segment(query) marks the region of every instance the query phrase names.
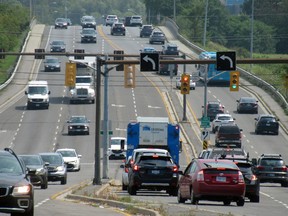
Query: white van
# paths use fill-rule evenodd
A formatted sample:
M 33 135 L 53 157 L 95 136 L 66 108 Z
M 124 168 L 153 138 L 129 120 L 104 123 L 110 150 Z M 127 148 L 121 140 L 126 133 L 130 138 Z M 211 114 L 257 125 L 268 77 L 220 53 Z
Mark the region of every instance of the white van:
M 49 108 L 49 99 L 50 91 L 48 87 L 48 82 L 46 81 L 38 81 L 34 80 L 36 81 L 30 81 L 28 84 L 28 88 L 25 92 L 25 95 L 27 95 L 27 109 L 36 108 L 41 108 L 43 107 L 47 109 Z
M 126 158 L 127 145 L 127 141 L 125 137 L 111 137 L 110 140 L 110 146 L 108 150 L 109 159 L 120 158 Z

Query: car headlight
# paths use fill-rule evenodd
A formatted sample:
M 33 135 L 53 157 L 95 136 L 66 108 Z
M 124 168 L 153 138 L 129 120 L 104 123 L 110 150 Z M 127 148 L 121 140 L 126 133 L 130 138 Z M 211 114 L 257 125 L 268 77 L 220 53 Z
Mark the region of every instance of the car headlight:
M 44 169 L 43 168 L 39 168 L 36 170 L 36 174 L 40 174 L 44 173 Z
M 14 187 L 12 195 L 16 196 L 19 195 L 27 194 L 31 191 L 31 187 L 28 185 L 24 185 L 20 186 L 16 186 Z
M 58 166 L 57 169 L 57 171 L 64 171 L 64 167 L 62 166 Z

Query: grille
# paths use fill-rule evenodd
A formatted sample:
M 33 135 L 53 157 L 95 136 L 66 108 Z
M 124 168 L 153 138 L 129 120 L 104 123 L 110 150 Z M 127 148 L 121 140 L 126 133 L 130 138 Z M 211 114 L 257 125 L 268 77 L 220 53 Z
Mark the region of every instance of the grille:
M 77 89 L 77 95 L 88 95 L 88 90 L 86 89 Z

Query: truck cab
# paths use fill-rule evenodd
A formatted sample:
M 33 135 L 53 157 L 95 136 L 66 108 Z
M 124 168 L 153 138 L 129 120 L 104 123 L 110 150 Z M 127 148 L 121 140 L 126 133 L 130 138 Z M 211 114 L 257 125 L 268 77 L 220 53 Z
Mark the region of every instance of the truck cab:
M 125 137 L 111 137 L 108 151 L 109 159 L 122 158 L 126 158 L 127 145 L 127 141 Z
M 34 80 L 36 81 L 31 81 L 28 83 L 28 87 L 26 91 L 25 90 L 25 95 L 27 95 L 27 109 L 36 108 L 44 108 L 48 109 L 49 107 L 49 99 L 50 91 L 48 87 L 48 82 L 46 81 L 40 81 Z

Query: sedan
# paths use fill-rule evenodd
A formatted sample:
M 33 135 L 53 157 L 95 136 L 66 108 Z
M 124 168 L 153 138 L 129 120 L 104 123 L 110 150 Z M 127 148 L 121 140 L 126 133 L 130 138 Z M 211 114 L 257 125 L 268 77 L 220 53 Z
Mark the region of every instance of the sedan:
M 48 57 L 44 62 L 44 71 L 47 72 L 52 71 L 56 71 L 60 72 L 61 70 L 61 63 L 58 58 L 54 57 Z
M 212 122 L 212 131 L 214 134 L 217 130 L 219 126 L 219 125 L 224 124 L 234 124 L 235 120 L 235 118 L 234 118 L 229 114 L 219 113 L 221 114 L 217 114 L 215 118 Z
M 40 186 L 42 190 L 43 189 L 47 189 L 48 187 L 48 172 L 47 165 L 48 167 L 49 163 L 44 163 L 40 155 L 36 154 L 34 155 L 19 155 L 19 158 L 21 158 L 26 166 L 28 168 L 35 171 L 35 175 L 31 175 L 30 178 L 31 183 L 35 186 Z
M 67 29 L 68 27 L 68 23 L 66 18 L 57 18 L 55 21 L 55 29 L 59 28 L 64 29 L 62 28 Z
M 258 114 L 258 102 L 255 98 L 251 97 L 242 97 L 238 100 L 237 101 L 237 112 L 240 113 L 253 113 Z
M 67 121 L 68 125 L 68 135 L 77 134 L 84 134 L 89 135 L 89 126 L 90 120 L 88 120 L 86 116 L 82 115 L 84 116 L 71 116 L 69 120 Z
M 83 156 L 78 154 L 77 153 L 75 149 L 65 148 L 63 149 L 57 149 L 56 152 L 60 153 L 62 156 L 67 166 L 67 171 L 80 171 L 80 158 Z
M 187 167 L 184 172 L 179 171 L 180 176 L 178 187 L 178 193 L 177 198 L 179 203 L 185 203 L 185 201 L 189 199 L 192 204 L 197 204 L 201 200 L 217 201 L 222 202 L 226 205 L 230 205 L 232 201 L 236 202 L 237 206 L 244 206 L 245 200 L 245 183 L 244 178 L 239 168 L 233 161 L 227 160 L 204 159 L 200 159 L 194 158 Z
M 50 52 L 66 52 L 66 45 L 64 41 L 60 40 L 54 40 L 56 41 L 52 41 L 50 44 Z

